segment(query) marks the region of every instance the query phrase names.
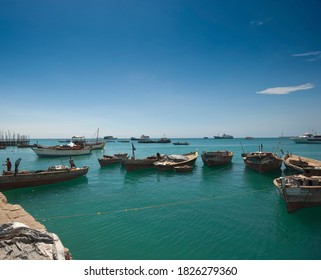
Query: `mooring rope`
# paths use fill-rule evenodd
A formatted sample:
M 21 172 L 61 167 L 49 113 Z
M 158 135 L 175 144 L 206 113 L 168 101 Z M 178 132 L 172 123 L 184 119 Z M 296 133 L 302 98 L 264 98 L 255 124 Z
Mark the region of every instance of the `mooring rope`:
M 36 218 L 36 220 L 41 221 L 55 220 L 62 219 L 67 219 L 72 218 L 89 216 L 104 215 L 112 214 L 123 213 L 134 211 L 141 211 L 151 209 L 167 207 L 175 205 L 183 205 L 213 200 L 229 197 L 237 195 L 245 195 L 258 192 L 263 192 L 272 189 L 269 187 L 264 189 L 246 192 L 241 193 L 237 192 L 235 192 L 235 194 L 228 193 L 221 195 L 214 195 L 211 197 L 207 197 L 198 199 L 182 201 L 172 202 L 146 206 L 129 208 L 117 210 L 107 211 L 101 211 L 90 213 L 84 213 L 68 215 L 60 216 L 56 216 L 40 218 Z

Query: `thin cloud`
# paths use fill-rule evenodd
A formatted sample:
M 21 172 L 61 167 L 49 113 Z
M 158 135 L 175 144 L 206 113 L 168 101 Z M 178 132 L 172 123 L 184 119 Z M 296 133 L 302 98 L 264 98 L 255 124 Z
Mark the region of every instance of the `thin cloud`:
M 306 83 L 306 84 L 295 86 L 285 87 L 281 87 L 269 88 L 262 91 L 256 92 L 259 94 L 271 94 L 282 95 L 291 93 L 297 91 L 306 90 L 314 88 L 314 85 L 310 83 Z
M 271 18 L 267 18 L 269 19 L 261 20 L 254 20 L 250 22 L 250 26 L 254 27 L 255 29 L 255 27 L 259 27 L 269 22 L 270 20 L 271 22 Z
M 311 52 L 302 53 L 292 54 L 292 56 L 297 57 L 303 57 L 308 58 L 304 60 L 307 61 L 314 61 L 320 59 L 321 59 L 321 51 L 309 51 Z

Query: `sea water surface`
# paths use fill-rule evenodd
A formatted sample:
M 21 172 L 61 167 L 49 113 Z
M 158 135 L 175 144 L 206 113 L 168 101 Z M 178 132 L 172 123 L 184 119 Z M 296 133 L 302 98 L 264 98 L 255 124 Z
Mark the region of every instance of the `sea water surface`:
M 282 169 L 276 172 L 261 174 L 245 168 L 241 155 L 242 151 L 249 152 L 256 151 L 262 143 L 264 151 L 284 151 L 321 160 L 321 145 L 296 144 L 289 139 L 283 138 L 264 138 L 251 140 L 239 139 L 211 139 L 172 139 L 172 141 L 186 141 L 191 144 L 187 146 L 178 146 L 171 144 L 142 144 L 135 142 L 124 143 L 115 141 L 107 143 L 104 150 L 92 151 L 91 155 L 74 157 L 77 166 L 88 165 L 90 170 L 86 176 L 69 182 L 4 192 L 8 199 L 9 203 L 21 205 L 50 231 L 58 234 L 65 247 L 69 247 L 74 259 L 82 260 L 187 260 L 191 259 L 200 260 L 268 260 L 321 259 L 321 208 L 303 209 L 288 215 L 284 202 L 277 194 L 272 180 L 286 172 Z M 233 164 L 219 168 L 210 168 L 204 165 L 199 155 L 192 173 L 176 173 L 172 171 L 145 170 L 128 172 L 120 164 L 101 168 L 97 159 L 104 154 L 127 152 L 131 155 L 132 143 L 136 146 L 136 158 L 142 158 L 156 153 L 173 154 L 180 154 L 198 150 L 200 154 L 204 151 L 229 150 L 234 152 Z M 52 165 L 68 164 L 68 158 L 40 158 L 29 148 L 8 147 L 4 150 L 0 150 L 0 160 L 4 163 L 7 156 L 13 162 L 21 156 L 20 170 L 32 170 L 45 169 Z M 58 144 L 58 139 L 40 139 L 30 141 L 45 145 Z

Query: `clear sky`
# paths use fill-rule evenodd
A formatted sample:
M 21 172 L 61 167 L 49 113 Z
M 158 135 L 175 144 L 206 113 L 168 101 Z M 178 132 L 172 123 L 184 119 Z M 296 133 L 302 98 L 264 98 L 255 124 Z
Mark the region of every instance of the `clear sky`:
M 128 137 L 144 134 L 153 137 L 209 137 L 225 133 L 238 137 L 251 136 L 256 137 L 288 135 L 296 135 L 313 130 L 321 132 L 321 2 L 317 0 L 243 0 L 157 0 L 89 0 L 0 0 L 0 132 L 9 131 L 28 135 L 32 138 L 70 137 L 74 135 L 93 137 L 98 127 L 101 136 Z

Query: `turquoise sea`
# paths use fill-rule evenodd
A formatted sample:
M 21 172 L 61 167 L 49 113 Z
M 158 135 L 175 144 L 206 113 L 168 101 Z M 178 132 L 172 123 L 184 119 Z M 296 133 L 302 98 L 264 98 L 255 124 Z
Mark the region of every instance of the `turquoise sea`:
M 292 214 L 288 214 L 283 200 L 277 195 L 272 180 L 287 171 L 260 174 L 245 168 L 241 155 L 243 151 L 256 151 L 261 143 L 266 151 L 275 151 L 280 149 L 304 156 L 321 160 L 321 145 L 296 144 L 287 138 L 233 139 L 220 140 L 211 138 L 209 139 L 172 139 L 172 141 L 188 141 L 190 146 L 178 146 L 171 144 L 141 144 L 133 142 L 136 148 L 136 158 L 142 158 L 156 153 L 179 154 L 186 153 L 198 149 L 199 153 L 203 151 L 230 150 L 235 154 L 231 165 L 220 168 L 209 168 L 204 166 L 199 155 L 192 173 L 177 174 L 171 171 L 144 170 L 128 172 L 120 165 L 101 168 L 97 159 L 104 154 L 127 152 L 131 155 L 131 143 L 111 142 L 106 144 L 105 150 L 98 150 L 87 156 L 74 157 L 77 166 L 88 165 L 89 169 L 87 176 L 69 182 L 4 192 L 10 203 L 21 205 L 50 231 L 58 234 L 64 245 L 70 249 L 74 259 L 83 260 L 191 260 L 268 260 L 321 259 L 321 208 L 302 209 Z M 0 150 L 0 160 L 4 162 L 8 156 L 13 162 L 21 156 L 20 170 L 32 170 L 45 169 L 52 165 L 68 164 L 68 158 L 40 158 L 29 148 L 8 147 L 4 150 Z M 38 139 L 30 142 L 47 145 L 59 143 L 57 139 Z

